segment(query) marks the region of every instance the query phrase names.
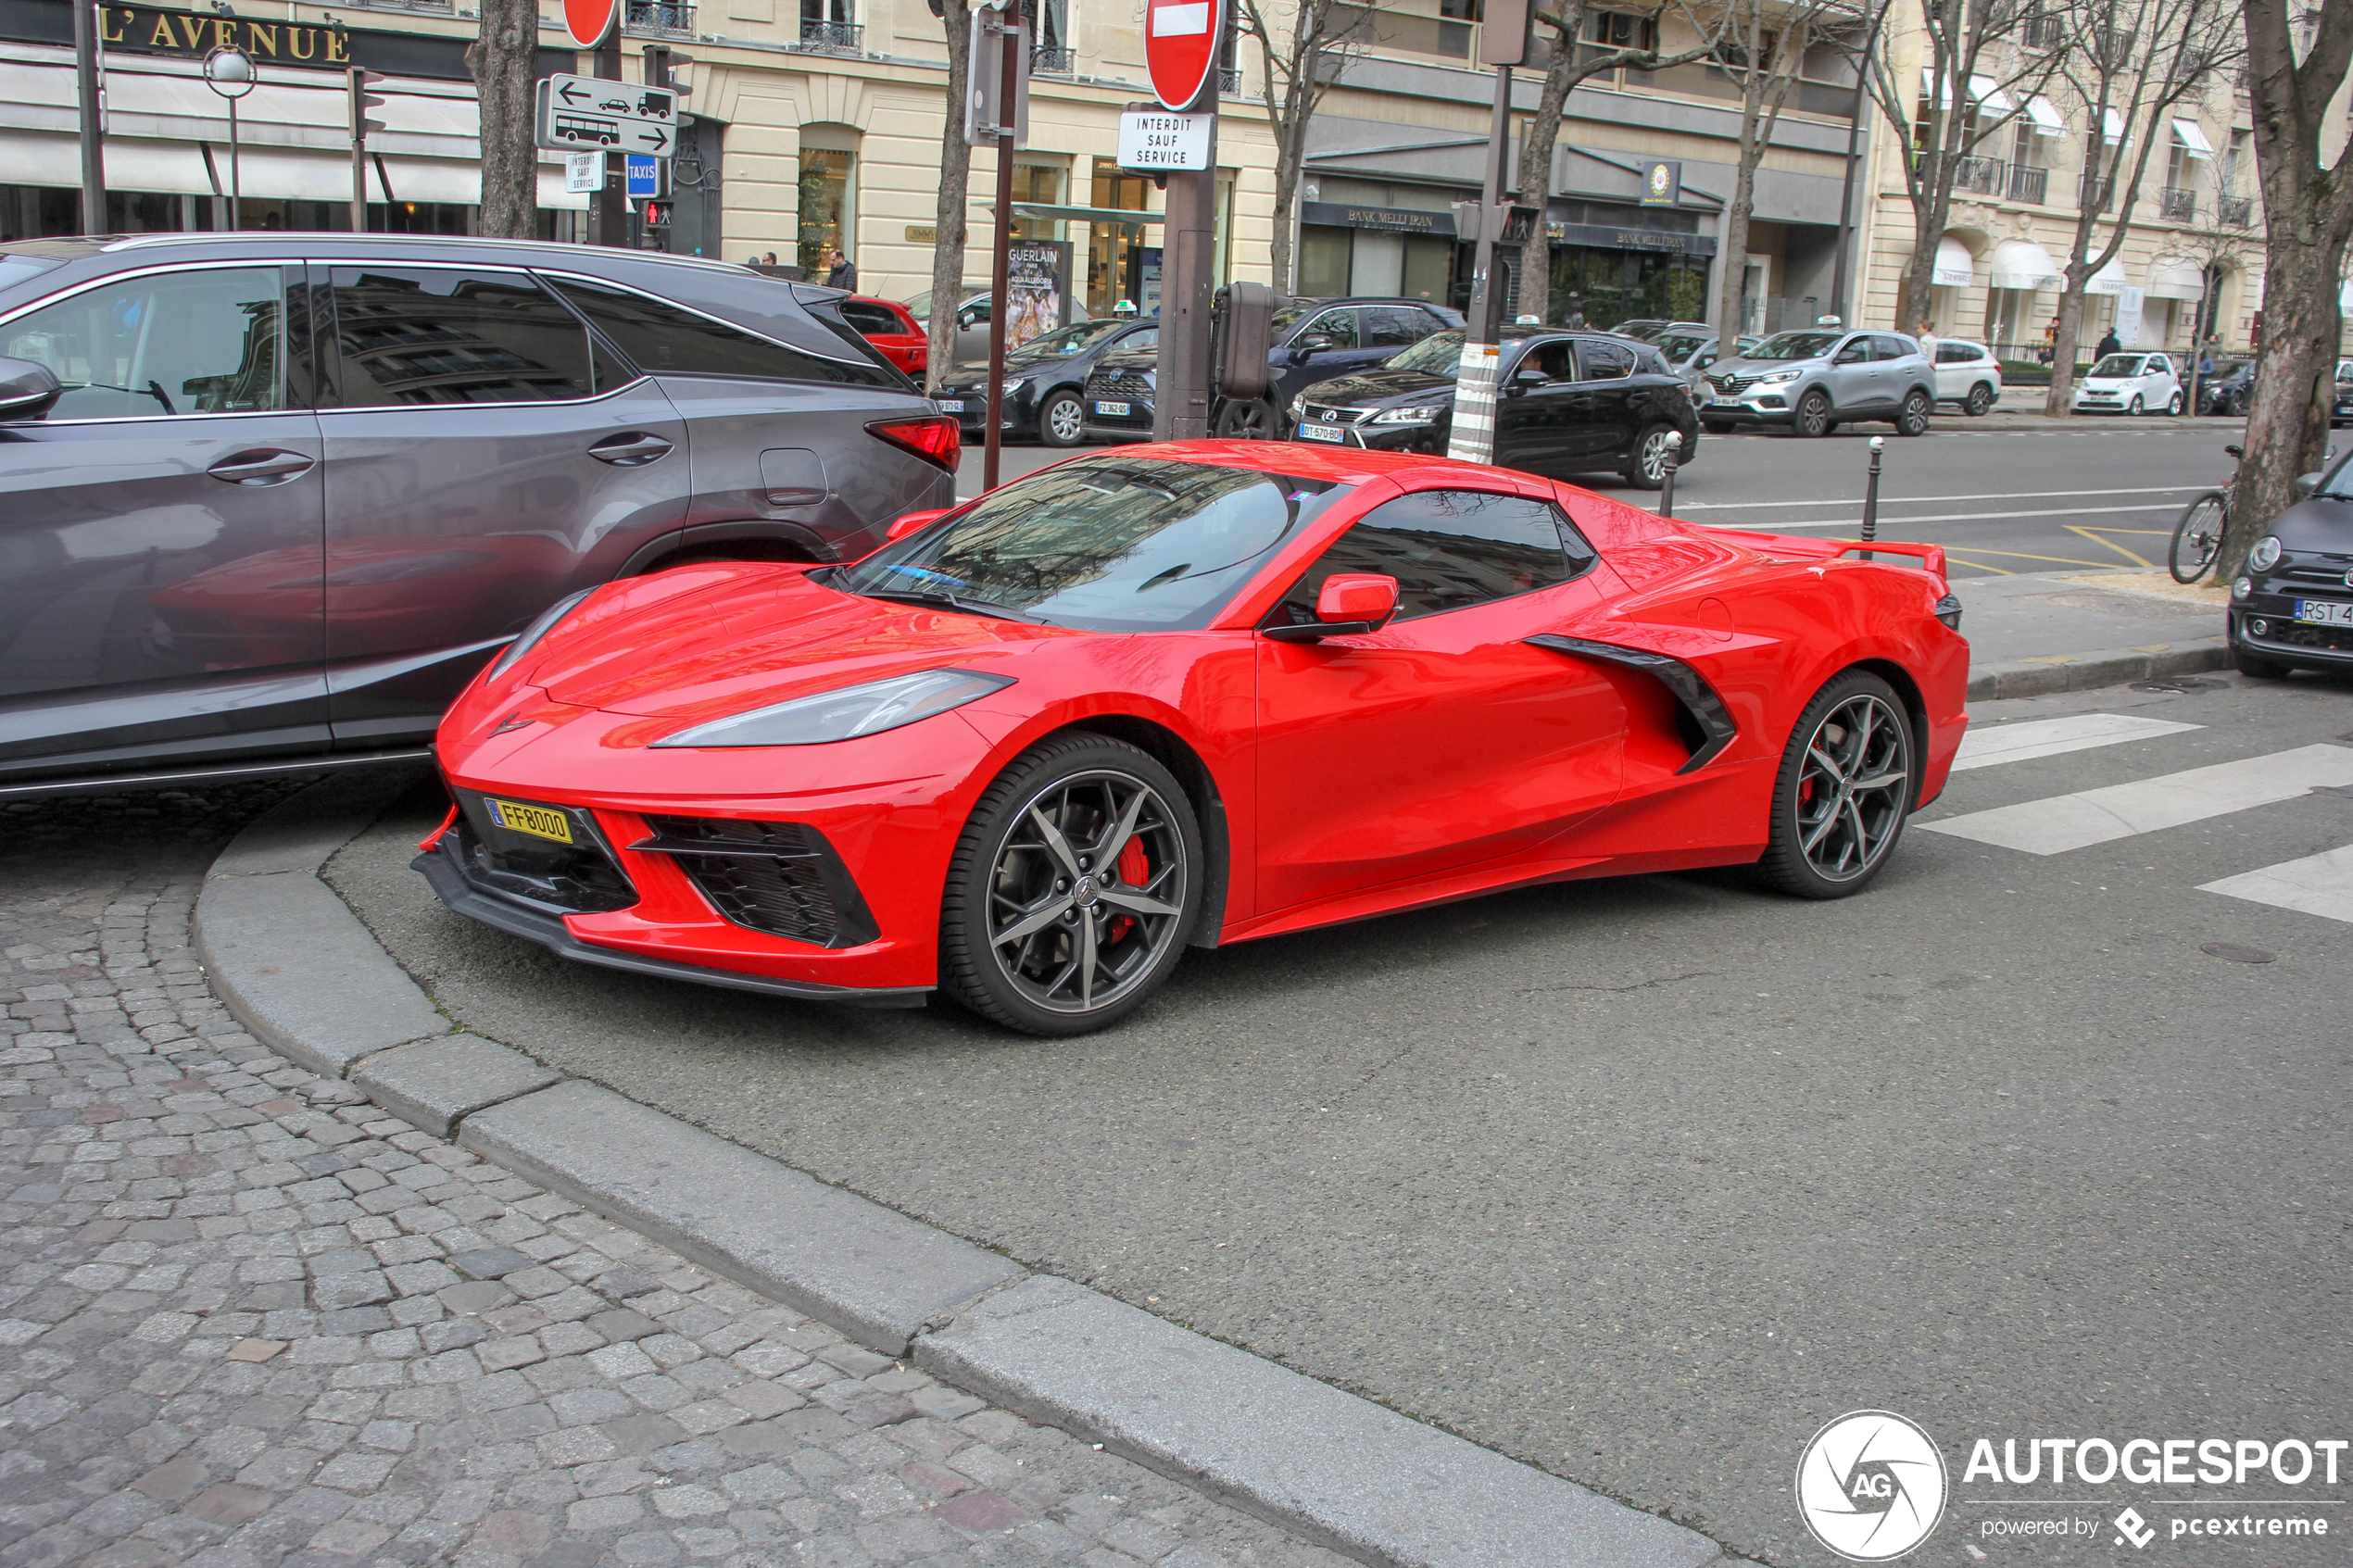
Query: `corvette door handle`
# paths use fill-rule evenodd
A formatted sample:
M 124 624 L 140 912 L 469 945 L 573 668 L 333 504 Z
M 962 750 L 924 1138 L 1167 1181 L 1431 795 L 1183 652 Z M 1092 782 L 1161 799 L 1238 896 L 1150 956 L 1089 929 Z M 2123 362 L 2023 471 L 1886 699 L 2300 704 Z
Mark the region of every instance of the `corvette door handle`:
M 673 450 L 673 443 L 647 433 L 632 432 L 607 437 L 591 445 L 588 450 L 590 456 L 615 466 L 642 466 L 657 460 Z
M 235 453 L 207 469 L 211 476 L 231 483 L 247 486 L 273 485 L 288 482 L 315 467 L 317 459 L 302 454 L 276 449 L 257 449 Z

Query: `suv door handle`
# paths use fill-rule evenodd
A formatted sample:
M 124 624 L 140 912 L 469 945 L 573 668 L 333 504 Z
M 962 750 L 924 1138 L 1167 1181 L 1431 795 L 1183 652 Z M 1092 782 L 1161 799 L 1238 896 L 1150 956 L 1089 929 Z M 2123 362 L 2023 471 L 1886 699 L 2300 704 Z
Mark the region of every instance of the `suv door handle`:
M 673 449 L 672 443 L 648 433 L 631 432 L 604 438 L 587 448 L 591 457 L 616 466 L 642 466 L 657 460 Z
M 254 449 L 238 452 L 208 467 L 208 473 L 224 482 L 247 486 L 272 485 L 286 483 L 316 467 L 316 458 L 301 454 L 279 449 Z

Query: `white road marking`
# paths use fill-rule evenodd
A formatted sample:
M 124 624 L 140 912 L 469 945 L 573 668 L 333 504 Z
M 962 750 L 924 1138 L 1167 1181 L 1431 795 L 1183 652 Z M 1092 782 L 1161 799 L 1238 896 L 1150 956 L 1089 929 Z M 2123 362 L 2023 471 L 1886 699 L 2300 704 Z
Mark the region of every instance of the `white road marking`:
M 2203 884 L 2200 889 L 2353 923 L 2353 845 Z
M 1994 493 L 1882 498 L 1882 505 L 1931 504 L 1969 501 L 2053 498 L 2078 498 L 2086 496 L 2172 494 L 2186 494 L 2215 488 L 2210 485 L 2178 485 L 2174 486 L 2040 492 Z M 1755 509 L 1768 508 L 1801 508 L 1848 504 L 1847 496 L 1815 500 L 1731 503 L 1694 503 L 1685 509 Z
M 2037 855 L 2052 855 L 2297 797 L 2316 787 L 2353 784 L 2353 747 L 2318 744 L 2287 751 L 1918 824 L 1922 829 Z
M 2199 725 L 2133 715 L 2093 713 L 1969 730 L 1964 736 L 1952 771 L 1961 771 L 2203 728 Z
M 1882 514 L 1879 520 L 1881 525 L 1986 521 L 2076 515 L 2108 515 L 2133 512 L 2174 512 L 2179 509 L 2171 503 L 2161 504 L 1911 516 Z M 1850 518 L 1790 521 L 1767 520 L 1755 524 L 1726 522 L 1697 522 L 1695 526 L 1768 533 L 1814 528 L 1860 528 L 1860 516 Z

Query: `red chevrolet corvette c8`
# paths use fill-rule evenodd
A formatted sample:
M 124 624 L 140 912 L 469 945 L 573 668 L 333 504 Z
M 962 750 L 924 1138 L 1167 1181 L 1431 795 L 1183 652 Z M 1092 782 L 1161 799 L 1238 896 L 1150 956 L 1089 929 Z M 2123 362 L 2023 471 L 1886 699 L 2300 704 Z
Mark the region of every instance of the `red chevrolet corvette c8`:
M 910 516 L 866 558 L 826 566 L 709 562 L 608 584 L 553 608 L 488 668 L 446 716 L 437 752 L 458 808 L 416 862 L 451 908 L 585 961 L 798 998 L 910 1005 L 936 989 L 1003 1025 L 1049 1035 L 1100 1029 L 1143 1003 L 1191 946 L 1218 946 L 1541 882 L 1748 862 L 1786 893 L 1821 898 L 1859 892 L 1889 862 L 1909 813 L 1941 790 L 1963 731 L 1968 653 L 1938 548 L 1701 530 L 1532 475 L 1414 455 L 1211 441 L 1084 454 L 943 513 Z

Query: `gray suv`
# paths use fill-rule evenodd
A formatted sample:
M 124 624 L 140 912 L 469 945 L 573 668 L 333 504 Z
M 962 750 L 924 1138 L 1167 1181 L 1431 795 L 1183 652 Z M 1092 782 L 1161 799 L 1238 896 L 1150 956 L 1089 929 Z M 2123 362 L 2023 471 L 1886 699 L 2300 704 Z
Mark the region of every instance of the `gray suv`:
M 836 292 L 774 281 L 730 264 L 547 243 L 253 232 L 25 241 L 0 248 L 0 797 L 422 757 L 443 708 L 487 659 L 553 601 L 606 580 L 709 558 L 842 560 L 867 553 L 902 512 L 952 505 L 959 431 L 832 311 Z
M 1886 332 L 1810 329 L 1780 332 L 1707 370 L 1705 380 L 1715 398 L 1703 411 L 1703 425 L 1710 433 L 1726 433 L 1743 424 L 1784 426 L 1799 436 L 1819 437 L 1846 421 L 1889 421 L 1905 436 L 1925 434 L 1936 399 L 1935 369 L 1911 337 Z

